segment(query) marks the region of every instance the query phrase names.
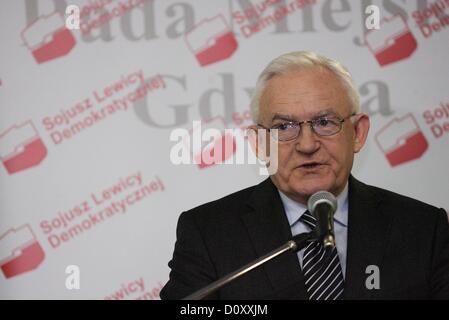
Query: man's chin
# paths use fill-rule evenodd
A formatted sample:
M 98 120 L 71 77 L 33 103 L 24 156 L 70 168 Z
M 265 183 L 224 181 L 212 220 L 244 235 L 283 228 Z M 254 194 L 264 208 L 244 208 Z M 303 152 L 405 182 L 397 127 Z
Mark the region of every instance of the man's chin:
M 292 188 L 295 192 L 303 196 L 307 196 L 307 197 L 319 191 L 330 191 L 332 188 L 333 183 L 328 179 L 317 177 L 313 178 L 307 178 L 303 179 L 298 183 L 293 185 Z

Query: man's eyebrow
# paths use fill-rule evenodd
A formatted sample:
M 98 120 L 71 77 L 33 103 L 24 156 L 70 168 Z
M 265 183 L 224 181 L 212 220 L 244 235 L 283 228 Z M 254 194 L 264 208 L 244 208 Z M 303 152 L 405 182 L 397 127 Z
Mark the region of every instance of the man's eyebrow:
M 277 120 L 281 120 L 292 121 L 294 120 L 292 116 L 284 114 L 275 113 L 272 118 L 272 121 Z
M 299 120 L 292 116 L 287 114 L 275 113 L 272 118 L 272 121 L 277 120 L 293 121 L 297 121 Z M 328 114 L 335 115 L 339 115 L 331 108 L 327 108 L 322 110 L 312 116 L 312 119 L 325 115 L 330 115 Z

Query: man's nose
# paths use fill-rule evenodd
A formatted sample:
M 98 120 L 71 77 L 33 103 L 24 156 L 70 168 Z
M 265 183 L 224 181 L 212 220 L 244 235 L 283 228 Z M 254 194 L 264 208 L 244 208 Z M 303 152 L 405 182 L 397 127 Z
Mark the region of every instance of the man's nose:
M 300 131 L 299 135 L 296 140 L 296 150 L 302 153 L 309 154 L 313 153 L 319 149 L 320 144 L 315 133 L 311 127 L 311 126 L 307 124 L 303 124 Z

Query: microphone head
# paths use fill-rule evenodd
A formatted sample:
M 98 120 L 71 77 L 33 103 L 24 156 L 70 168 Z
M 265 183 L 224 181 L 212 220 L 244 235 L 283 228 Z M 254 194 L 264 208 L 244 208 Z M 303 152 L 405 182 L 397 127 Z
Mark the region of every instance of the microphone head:
M 333 216 L 337 209 L 337 200 L 335 196 L 331 193 L 326 191 L 319 191 L 310 196 L 308 203 L 308 209 L 311 214 L 316 218 L 317 222 L 315 230 L 316 235 L 320 240 L 327 251 L 335 249 L 335 238 L 333 230 Z M 328 207 L 327 209 L 324 207 Z
M 337 210 L 337 206 L 338 206 L 336 197 L 331 193 L 327 191 L 318 191 L 309 197 L 308 204 L 308 209 L 310 213 L 314 215 L 315 209 L 317 205 L 321 203 L 325 203 L 329 205 L 332 209 L 333 214 Z

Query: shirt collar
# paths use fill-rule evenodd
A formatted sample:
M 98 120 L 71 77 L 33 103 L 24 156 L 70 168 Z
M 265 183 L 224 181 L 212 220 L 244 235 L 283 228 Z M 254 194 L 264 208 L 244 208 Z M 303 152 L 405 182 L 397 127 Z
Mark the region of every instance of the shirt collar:
M 307 206 L 291 199 L 283 193 L 278 189 L 290 226 L 293 226 L 305 212 L 307 210 Z M 337 210 L 334 215 L 334 220 L 343 226 L 347 227 L 348 223 L 348 182 L 343 190 L 337 197 Z

